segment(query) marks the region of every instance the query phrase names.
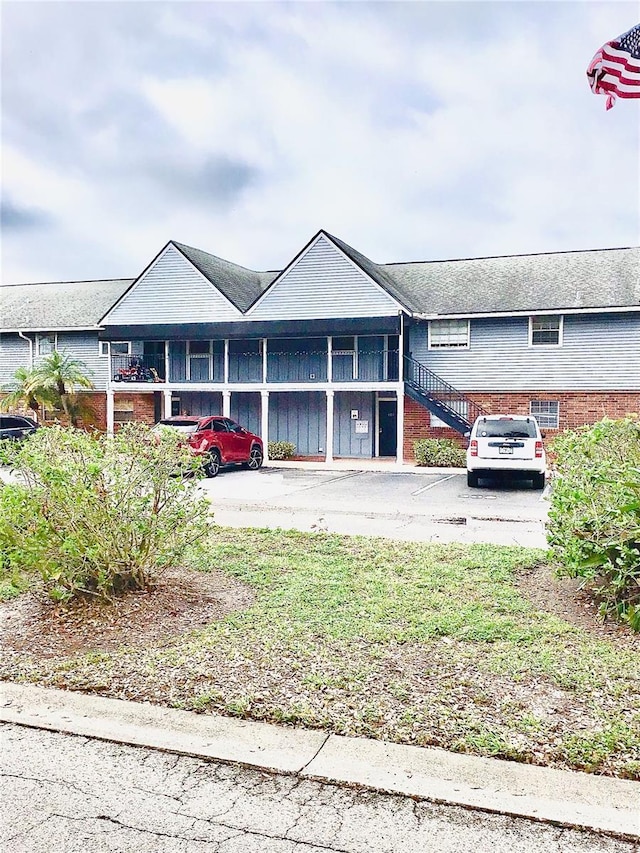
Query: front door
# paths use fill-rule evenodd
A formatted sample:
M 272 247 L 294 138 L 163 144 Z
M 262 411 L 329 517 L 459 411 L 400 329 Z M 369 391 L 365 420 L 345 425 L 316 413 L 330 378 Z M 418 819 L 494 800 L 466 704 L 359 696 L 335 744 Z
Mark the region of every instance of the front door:
M 379 422 L 378 426 L 379 432 L 378 454 L 380 457 L 391 456 L 395 457 L 397 454 L 397 402 L 394 400 L 380 400 L 378 404 Z

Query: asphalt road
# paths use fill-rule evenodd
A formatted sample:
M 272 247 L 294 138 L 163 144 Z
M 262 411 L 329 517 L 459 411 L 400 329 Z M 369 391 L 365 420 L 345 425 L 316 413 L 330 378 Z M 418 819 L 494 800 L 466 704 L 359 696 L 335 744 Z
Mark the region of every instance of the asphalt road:
M 233 526 L 260 526 L 384 536 L 403 540 L 480 542 L 546 547 L 545 524 L 548 512 L 548 487 L 544 492 L 533 490 L 527 482 L 491 483 L 473 490 L 467 486 L 465 472 L 421 472 L 354 470 L 310 470 L 290 468 L 264 468 L 257 472 L 227 469 L 216 478 L 202 481 L 202 487 L 212 502 L 217 522 Z
M 8 853 L 158 853 L 352 853 L 458 853 L 472 849 L 497 853 L 638 853 L 633 844 L 584 832 L 508 817 L 320 783 L 146 749 L 123 746 L 87 738 L 4 724 L 0 730 L 0 848 Z

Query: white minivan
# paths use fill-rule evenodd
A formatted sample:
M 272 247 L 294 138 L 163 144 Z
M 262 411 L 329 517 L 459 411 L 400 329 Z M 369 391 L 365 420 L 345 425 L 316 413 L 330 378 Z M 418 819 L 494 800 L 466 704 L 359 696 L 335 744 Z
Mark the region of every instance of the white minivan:
M 534 489 L 543 489 L 545 484 L 546 460 L 542 434 L 535 418 L 530 416 L 505 414 L 503 415 L 485 415 L 477 418 L 468 436 L 469 440 L 466 456 L 468 486 L 477 487 L 480 478 L 492 476 L 498 473 L 511 472 L 515 475 L 532 480 Z

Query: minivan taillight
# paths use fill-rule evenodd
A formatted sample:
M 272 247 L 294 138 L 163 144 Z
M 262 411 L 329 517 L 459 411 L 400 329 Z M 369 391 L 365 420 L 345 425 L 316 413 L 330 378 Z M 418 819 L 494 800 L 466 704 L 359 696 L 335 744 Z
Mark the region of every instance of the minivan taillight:
M 543 454 L 543 443 L 540 441 L 536 441 L 535 446 L 535 457 L 538 458 L 542 458 Z
M 472 440 L 469 445 L 470 451 L 470 455 L 474 457 L 478 457 L 478 444 L 477 440 Z

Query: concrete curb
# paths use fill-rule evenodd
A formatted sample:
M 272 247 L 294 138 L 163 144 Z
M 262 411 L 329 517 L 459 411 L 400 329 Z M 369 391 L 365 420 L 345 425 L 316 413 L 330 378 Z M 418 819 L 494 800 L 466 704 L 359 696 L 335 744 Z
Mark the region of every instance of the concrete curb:
M 455 805 L 565 826 L 581 828 L 632 840 L 640 840 L 640 784 L 630 781 L 450 753 L 445 751 L 334 735 L 212 715 L 201 715 L 152 705 L 5 682 L 0 685 L 0 722 L 15 724 L 231 763 L 338 784 L 348 784 L 429 801 Z

